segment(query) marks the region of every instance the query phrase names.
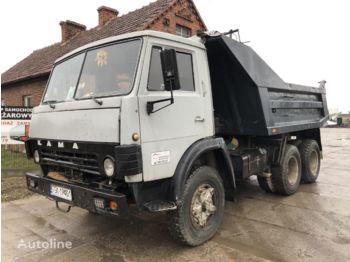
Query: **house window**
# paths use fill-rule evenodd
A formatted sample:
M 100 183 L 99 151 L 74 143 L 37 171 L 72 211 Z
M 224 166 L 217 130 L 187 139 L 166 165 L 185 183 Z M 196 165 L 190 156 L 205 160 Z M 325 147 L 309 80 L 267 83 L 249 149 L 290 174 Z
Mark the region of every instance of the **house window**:
M 28 107 L 32 107 L 32 96 L 30 95 L 26 96 L 23 96 L 23 106 Z
M 180 52 L 176 52 L 178 70 L 181 89 L 183 91 L 195 91 L 193 70 L 192 55 L 188 53 Z M 161 47 L 153 47 L 151 57 L 150 69 L 149 73 L 148 84 L 148 90 L 153 91 L 164 91 L 164 84 L 160 57 Z
M 176 34 L 183 37 L 187 37 L 186 38 L 191 36 L 191 29 L 180 25 L 176 25 Z

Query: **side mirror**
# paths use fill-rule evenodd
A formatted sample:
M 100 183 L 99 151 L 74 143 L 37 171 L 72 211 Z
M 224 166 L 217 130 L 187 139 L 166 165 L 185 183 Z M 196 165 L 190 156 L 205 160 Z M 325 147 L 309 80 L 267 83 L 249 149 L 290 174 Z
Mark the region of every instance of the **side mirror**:
M 180 88 L 180 83 L 179 79 L 177 63 L 176 52 L 174 49 L 166 49 L 162 51 L 161 51 L 160 55 L 163 74 L 164 84 L 165 90 L 168 91 L 172 92 L 174 90 L 179 90 Z

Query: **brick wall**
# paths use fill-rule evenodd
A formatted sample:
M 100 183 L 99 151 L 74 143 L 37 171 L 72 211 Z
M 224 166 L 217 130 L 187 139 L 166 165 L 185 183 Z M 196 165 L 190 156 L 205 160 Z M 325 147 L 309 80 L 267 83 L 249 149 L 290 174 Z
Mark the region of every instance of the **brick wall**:
M 166 32 L 176 34 L 176 25 L 178 25 L 189 28 L 191 31 L 191 35 L 196 35 L 198 31 L 204 31 L 207 29 L 200 22 L 200 20 L 195 11 L 194 7 L 190 6 L 191 4 L 186 1 L 180 1 L 175 5 L 166 13 L 161 17 L 148 26 L 148 30 L 149 29 Z
M 48 78 L 46 76 L 46 78 L 38 80 L 34 80 L 23 82 L 6 87 L 2 87 L 1 90 L 1 97 L 4 101 L 6 106 L 23 106 L 23 96 L 31 95 L 32 96 L 32 100 L 33 106 L 35 106 L 39 105 L 44 89 L 45 89 Z

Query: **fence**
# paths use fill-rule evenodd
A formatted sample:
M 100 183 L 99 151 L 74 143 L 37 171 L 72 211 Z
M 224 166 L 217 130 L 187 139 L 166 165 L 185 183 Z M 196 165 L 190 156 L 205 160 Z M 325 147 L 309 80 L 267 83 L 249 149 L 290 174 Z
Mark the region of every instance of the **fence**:
M 33 160 L 28 160 L 26 155 L 25 153 L 25 149 L 24 144 L 13 144 L 9 145 L 1 145 L 1 170 L 2 172 L 7 171 L 14 171 L 19 170 L 17 171 L 35 170 L 39 169 L 39 166 L 35 164 Z

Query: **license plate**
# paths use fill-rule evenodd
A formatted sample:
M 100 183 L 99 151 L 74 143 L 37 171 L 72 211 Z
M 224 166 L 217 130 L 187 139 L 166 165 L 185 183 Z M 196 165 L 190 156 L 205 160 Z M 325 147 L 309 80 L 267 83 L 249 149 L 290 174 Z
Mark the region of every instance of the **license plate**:
M 72 196 L 71 189 L 66 188 L 51 184 L 50 187 L 50 195 L 54 196 L 67 200 L 72 201 Z

